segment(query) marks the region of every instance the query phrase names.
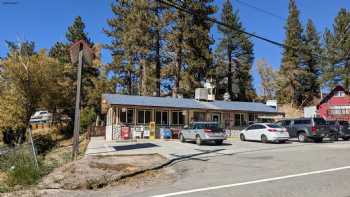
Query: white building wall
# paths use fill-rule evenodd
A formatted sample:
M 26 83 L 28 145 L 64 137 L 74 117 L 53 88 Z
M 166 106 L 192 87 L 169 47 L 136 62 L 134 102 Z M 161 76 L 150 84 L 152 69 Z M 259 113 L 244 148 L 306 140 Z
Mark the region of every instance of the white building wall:
M 308 118 L 315 117 L 316 117 L 317 114 L 316 113 L 317 109 L 316 106 L 308 106 L 310 107 L 305 107 L 304 110 L 304 117 Z

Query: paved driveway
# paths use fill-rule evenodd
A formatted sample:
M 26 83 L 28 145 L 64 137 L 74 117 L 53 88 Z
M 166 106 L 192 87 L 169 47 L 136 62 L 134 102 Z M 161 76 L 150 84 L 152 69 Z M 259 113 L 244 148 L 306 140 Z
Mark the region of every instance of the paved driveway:
M 113 188 L 107 188 L 100 191 L 92 192 L 90 196 L 124 196 L 133 197 L 137 196 L 144 197 L 148 196 L 157 197 L 180 196 L 198 197 L 207 196 L 219 196 L 228 197 L 237 196 L 254 197 L 258 196 L 265 197 L 275 196 L 292 197 L 313 196 L 324 197 L 350 197 L 350 142 L 301 143 L 295 142 L 283 144 L 265 144 L 254 142 L 228 141 L 222 146 L 212 146 L 208 145 L 200 146 L 189 143 L 182 144 L 177 141 L 148 140 L 129 143 L 105 143 L 103 139 L 93 138 L 89 146 L 88 154 L 124 154 L 159 153 L 175 161 L 166 168 L 176 172 L 176 180 L 161 179 L 155 184 L 142 185 L 138 187 L 129 186 Z
M 101 154 L 149 154 L 158 153 L 170 159 L 198 156 L 199 155 L 218 155 L 223 154 L 227 155 L 239 153 L 250 152 L 257 152 L 265 150 L 277 150 L 302 146 L 308 145 L 308 146 L 312 145 L 311 143 L 305 144 L 293 141 L 288 143 L 281 144 L 277 144 L 271 143 L 265 144 L 257 142 L 242 142 L 238 140 L 227 140 L 221 145 L 216 145 L 208 144 L 199 146 L 193 143 L 188 142 L 186 143 L 182 143 L 177 140 L 139 140 L 132 142 L 107 142 L 101 137 L 92 137 L 86 152 L 86 155 Z

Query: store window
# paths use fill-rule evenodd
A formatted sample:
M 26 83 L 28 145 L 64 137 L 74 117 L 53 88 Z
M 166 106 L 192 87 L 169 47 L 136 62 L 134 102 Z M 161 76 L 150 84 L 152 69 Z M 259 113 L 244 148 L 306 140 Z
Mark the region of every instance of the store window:
M 244 118 L 244 114 L 236 114 L 234 115 L 235 119 L 234 117 L 235 122 L 235 126 L 244 126 L 245 124 Z
M 156 114 L 155 121 L 156 119 L 156 124 L 161 125 L 167 125 L 169 121 L 168 120 L 168 112 L 166 111 L 157 111 Z
M 120 122 L 124 123 L 131 124 L 133 123 L 134 111 L 133 109 L 120 109 L 119 112 Z
M 151 110 L 137 110 L 137 119 L 138 124 L 149 124 L 149 123 L 151 120 Z
M 175 125 L 183 125 L 184 123 L 184 116 L 182 112 L 180 111 L 175 111 L 177 112 L 172 112 L 172 124 Z
M 205 114 L 205 112 L 194 112 L 193 117 L 193 121 L 206 121 Z

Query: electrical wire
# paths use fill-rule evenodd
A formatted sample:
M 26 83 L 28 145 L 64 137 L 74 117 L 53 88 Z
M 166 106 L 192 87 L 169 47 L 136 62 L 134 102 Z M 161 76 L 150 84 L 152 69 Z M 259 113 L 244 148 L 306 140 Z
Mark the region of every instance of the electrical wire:
M 223 22 L 217 20 L 208 16 L 204 16 L 197 13 L 189 8 L 184 7 L 167 0 L 157 0 L 158 2 L 168 6 L 172 7 L 185 13 L 189 14 L 193 16 L 198 16 L 203 18 L 206 20 L 214 23 L 228 28 L 234 31 L 248 35 L 255 38 L 266 42 L 277 46 L 286 49 L 288 49 L 300 52 L 302 52 L 305 54 L 311 55 L 322 59 L 329 59 L 326 57 L 322 56 L 318 54 L 314 54 L 310 53 L 310 51 L 306 49 L 300 49 L 290 46 L 284 44 L 277 41 L 272 40 L 262 36 L 252 33 L 242 30 L 230 25 Z
M 285 21 L 287 20 L 283 17 L 273 13 L 269 11 L 255 6 L 246 2 L 239 0 L 234 0 L 238 3 L 245 6 L 256 10 L 263 13 L 271 16 L 284 22 Z

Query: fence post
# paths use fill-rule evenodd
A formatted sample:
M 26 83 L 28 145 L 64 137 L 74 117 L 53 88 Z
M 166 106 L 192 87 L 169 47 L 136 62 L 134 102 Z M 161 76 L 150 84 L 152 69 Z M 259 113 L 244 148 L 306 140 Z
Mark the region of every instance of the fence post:
M 30 124 L 29 129 L 29 136 L 32 149 L 34 159 L 34 163 L 36 168 L 39 169 L 37 158 L 34 144 L 32 136 L 32 128 Z

